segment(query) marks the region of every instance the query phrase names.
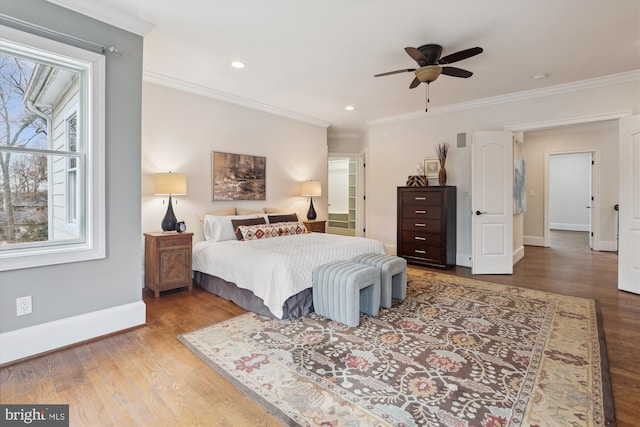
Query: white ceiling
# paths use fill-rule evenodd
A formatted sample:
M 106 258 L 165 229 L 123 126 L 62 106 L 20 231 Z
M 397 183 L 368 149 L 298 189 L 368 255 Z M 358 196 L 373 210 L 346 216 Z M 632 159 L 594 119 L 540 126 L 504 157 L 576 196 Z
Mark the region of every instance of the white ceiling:
M 404 51 L 404 47 L 435 43 L 443 45 L 443 55 L 476 46 L 482 47 L 485 53 L 453 64 L 475 73 L 470 79 L 442 76 L 430 86 L 430 112 L 460 104 L 518 92 L 537 90 L 578 81 L 640 70 L 640 0 L 413 0 L 230 0 L 48 0 L 144 36 L 144 70 L 146 79 L 186 87 L 221 99 L 329 125 L 329 133 L 354 136 L 369 123 L 396 116 L 425 114 L 425 85 L 409 90 L 414 74 L 406 73 L 374 78 L 374 74 L 405 68 L 414 68 L 416 64 Z M 241 60 L 247 64 L 246 69 L 238 70 L 229 67 L 232 60 Z M 532 79 L 538 73 L 547 74 L 545 79 Z M 346 105 L 354 105 L 355 111 L 344 111 Z

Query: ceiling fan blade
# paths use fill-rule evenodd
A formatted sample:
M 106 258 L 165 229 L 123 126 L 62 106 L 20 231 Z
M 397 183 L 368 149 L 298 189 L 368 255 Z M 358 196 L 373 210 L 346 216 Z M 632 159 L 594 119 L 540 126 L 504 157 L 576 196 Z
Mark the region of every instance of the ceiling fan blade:
M 453 53 L 442 58 L 437 62 L 440 64 L 449 64 L 463 60 L 479 54 L 483 52 L 483 49 L 479 47 L 472 48 Z
M 405 47 L 405 51 L 421 66 L 422 66 L 426 65 L 428 61 L 424 54 L 417 49 L 412 47 Z
M 403 70 L 398 70 L 374 75 L 374 77 L 377 77 L 390 75 L 407 72 L 413 72 L 416 70 L 414 69 L 401 69 Z
M 467 78 L 473 75 L 473 73 L 469 71 L 462 69 L 454 67 L 444 66 L 446 67 L 442 67 L 442 71 L 441 74 L 457 77 L 463 78 Z
M 412 89 L 416 87 L 421 83 L 419 79 L 416 77 L 411 83 L 409 88 Z

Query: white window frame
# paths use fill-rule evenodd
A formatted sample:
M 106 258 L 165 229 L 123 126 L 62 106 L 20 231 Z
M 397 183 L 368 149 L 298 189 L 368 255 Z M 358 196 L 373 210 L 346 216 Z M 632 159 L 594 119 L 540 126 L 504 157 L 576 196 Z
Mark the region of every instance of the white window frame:
M 79 181 L 81 178 L 79 175 L 79 163 L 80 159 L 71 157 L 65 159 L 65 191 L 66 209 L 65 216 L 66 218 L 65 231 L 76 236 L 78 235 L 78 219 L 80 215 L 80 205 L 78 202 Z M 78 117 L 79 106 L 76 102 L 72 107 L 67 110 L 64 116 L 65 130 L 65 151 L 79 151 L 77 134 L 75 143 L 76 145 L 74 149 L 70 146 L 70 135 L 69 126 L 70 121 L 74 116 L 76 119 L 76 133 L 80 133 Z M 75 166 L 71 166 L 71 160 L 75 160 Z M 69 179 L 72 174 L 74 179 Z M 70 188 L 72 184 L 74 188 Z
M 12 55 L 26 57 L 34 57 L 77 70 L 83 75 L 80 85 L 80 99 L 78 113 L 79 127 L 78 140 L 86 141 L 85 153 L 83 169 L 86 173 L 80 180 L 78 189 L 83 191 L 85 212 L 79 212 L 79 233 L 83 238 L 69 242 L 61 241 L 34 242 L 28 245 L 0 251 L 0 271 L 92 260 L 106 258 L 105 242 L 106 228 L 105 213 L 105 82 L 106 78 L 105 57 L 99 54 L 54 41 L 0 25 L 0 50 Z

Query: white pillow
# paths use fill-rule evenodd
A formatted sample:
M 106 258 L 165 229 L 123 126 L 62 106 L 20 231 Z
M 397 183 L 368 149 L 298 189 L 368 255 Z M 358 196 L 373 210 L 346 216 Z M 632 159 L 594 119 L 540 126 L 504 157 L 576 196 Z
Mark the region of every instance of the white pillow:
M 204 222 L 204 236 L 207 241 L 214 241 L 214 242 L 230 240 L 237 240 L 236 234 L 231 221 L 233 219 L 240 219 L 257 218 L 259 215 L 243 215 L 225 216 L 205 215 Z

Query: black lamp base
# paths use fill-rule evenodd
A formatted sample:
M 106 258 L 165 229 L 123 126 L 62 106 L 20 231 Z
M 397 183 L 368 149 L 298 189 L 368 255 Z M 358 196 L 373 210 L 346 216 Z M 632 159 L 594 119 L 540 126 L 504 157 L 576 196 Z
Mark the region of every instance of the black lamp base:
M 310 205 L 309 209 L 307 213 L 307 219 L 310 220 L 315 220 L 317 216 L 315 209 L 314 210 L 313 200 L 314 199 L 310 198 Z
M 168 208 L 164 218 L 161 225 L 163 231 L 175 231 L 176 227 L 177 219 L 173 211 L 172 204 L 172 199 L 170 194 L 168 204 Z

